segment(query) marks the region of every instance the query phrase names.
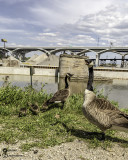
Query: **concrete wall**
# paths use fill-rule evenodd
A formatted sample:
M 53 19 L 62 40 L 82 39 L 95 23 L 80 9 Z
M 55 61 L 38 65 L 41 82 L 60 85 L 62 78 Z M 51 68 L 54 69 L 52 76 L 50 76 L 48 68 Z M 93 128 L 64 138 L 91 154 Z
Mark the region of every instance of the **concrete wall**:
M 12 75 L 16 75 L 14 74 L 21 75 L 29 75 L 30 73 L 30 69 L 29 68 L 25 68 L 13 67 L 0 67 L 0 74 L 4 74 L 7 75 L 5 74 L 10 75 L 8 74 Z
M 2 82 L 6 81 L 6 77 L 8 76 L 8 81 L 12 83 L 13 82 L 20 82 L 21 81 L 26 83 L 26 82 L 30 83 L 30 75 L 0 75 L 0 81 Z M 58 77 L 50 76 L 47 77 L 47 76 L 38 75 L 38 76 L 33 75 L 32 79 L 34 83 L 35 82 L 39 82 L 43 83 L 41 82 L 46 83 L 57 83 L 58 81 Z
M 12 67 L 0 67 L 0 74 L 9 75 L 30 75 L 30 68 L 26 68 Z M 33 75 L 37 75 L 50 76 L 58 76 L 58 68 L 54 69 L 48 68 L 50 69 L 42 68 L 35 68 L 35 74 Z
M 113 68 L 115 69 L 111 68 L 104 68 L 96 67 L 98 68 L 94 68 L 94 79 L 104 80 L 111 79 L 128 79 L 128 69 L 119 69 Z M 30 75 L 30 68 L 10 67 L 0 67 L 0 74 L 3 75 Z M 35 68 L 35 74 L 33 75 L 40 76 L 52 76 L 57 77 L 58 75 L 58 68 Z M 85 74 L 88 74 L 88 68 L 87 71 L 86 70 Z M 75 69 L 74 72 L 76 71 Z
M 94 68 L 94 79 L 98 79 L 102 80 L 109 79 L 128 79 L 128 69 L 114 68 L 104 68 L 96 67 L 98 68 Z

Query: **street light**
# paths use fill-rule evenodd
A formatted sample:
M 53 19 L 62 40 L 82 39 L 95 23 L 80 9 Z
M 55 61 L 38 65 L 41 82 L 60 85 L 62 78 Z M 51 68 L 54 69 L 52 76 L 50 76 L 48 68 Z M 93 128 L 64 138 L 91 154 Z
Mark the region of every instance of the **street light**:
M 1 39 L 1 42 L 4 42 L 4 56 L 6 54 L 5 49 L 5 43 L 7 43 L 7 40 L 5 39 Z

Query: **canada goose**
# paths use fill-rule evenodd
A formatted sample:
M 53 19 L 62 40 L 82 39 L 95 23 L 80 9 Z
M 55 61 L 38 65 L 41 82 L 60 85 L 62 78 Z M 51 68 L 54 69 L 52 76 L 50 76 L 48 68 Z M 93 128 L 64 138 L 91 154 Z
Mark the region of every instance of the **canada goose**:
M 40 109 L 37 103 L 33 104 L 29 104 L 30 108 L 30 112 L 31 111 L 33 115 L 38 115 L 40 110 Z
M 108 101 L 108 100 L 101 98 L 96 98 L 96 96 L 93 91 L 93 85 L 92 87 L 93 79 L 93 66 L 90 66 L 89 69 L 89 78 L 88 82 L 87 89 L 85 89 L 85 97 L 83 105 L 83 112 L 85 116 L 90 122 L 99 127 L 102 132 L 102 140 L 106 139 L 105 138 L 105 131 L 108 129 L 114 129 L 122 131 L 124 131 L 128 132 L 128 115 L 122 112 Z
M 65 88 L 57 91 L 53 96 L 53 97 L 48 100 L 43 104 L 42 111 L 46 110 L 47 109 L 49 104 L 58 103 L 63 103 L 63 106 L 66 100 L 70 95 L 70 91 L 69 84 L 70 79 L 73 75 L 74 74 L 67 73 L 65 77 Z
M 19 117 L 22 117 L 27 115 L 27 108 L 23 107 L 24 108 L 20 108 L 19 115 Z

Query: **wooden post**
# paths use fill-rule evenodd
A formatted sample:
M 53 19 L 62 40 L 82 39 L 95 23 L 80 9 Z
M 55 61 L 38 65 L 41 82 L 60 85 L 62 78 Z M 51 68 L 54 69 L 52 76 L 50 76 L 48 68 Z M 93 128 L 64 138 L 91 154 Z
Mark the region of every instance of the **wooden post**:
M 33 66 L 30 66 L 30 83 L 32 88 L 32 77 L 34 73 L 35 75 L 35 70 Z

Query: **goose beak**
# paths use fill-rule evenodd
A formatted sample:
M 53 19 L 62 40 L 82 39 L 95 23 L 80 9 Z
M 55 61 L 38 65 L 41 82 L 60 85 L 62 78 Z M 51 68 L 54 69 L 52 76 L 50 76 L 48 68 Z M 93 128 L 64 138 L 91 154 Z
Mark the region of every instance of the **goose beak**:
M 74 74 L 68 73 L 67 74 L 69 80 L 70 82 L 71 78 Z
M 71 77 L 75 74 L 68 73 L 67 73 L 69 77 Z
M 75 74 L 70 74 L 70 78 L 71 77 Z
M 93 61 L 89 59 L 86 59 L 85 61 L 89 68 L 93 66 Z

